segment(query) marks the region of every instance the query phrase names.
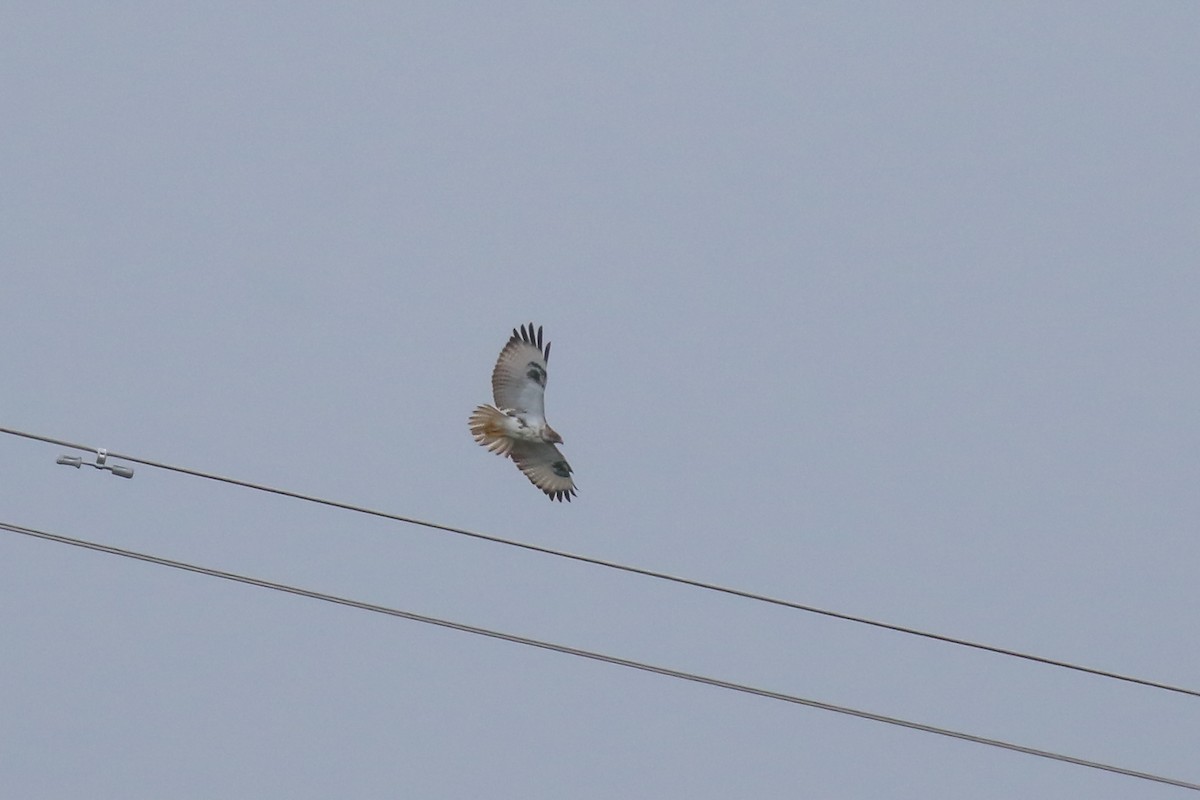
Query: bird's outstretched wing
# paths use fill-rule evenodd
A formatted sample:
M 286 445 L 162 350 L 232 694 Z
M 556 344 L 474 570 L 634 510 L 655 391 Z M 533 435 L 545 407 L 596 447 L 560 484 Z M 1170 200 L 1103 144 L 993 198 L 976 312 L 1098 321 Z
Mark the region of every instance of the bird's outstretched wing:
M 536 328 L 531 323 L 513 330 L 513 334 L 501 352 L 492 374 L 493 392 L 496 406 L 503 409 L 510 409 L 544 418 L 544 393 L 548 375 L 547 364 L 550 348 L 549 341 L 543 347 L 542 326 Z
M 520 440 L 513 442 L 509 455 L 520 469 L 532 483 L 554 500 L 569 502 L 576 493 L 576 488 L 571 475 L 572 469 L 556 446 L 545 443 Z

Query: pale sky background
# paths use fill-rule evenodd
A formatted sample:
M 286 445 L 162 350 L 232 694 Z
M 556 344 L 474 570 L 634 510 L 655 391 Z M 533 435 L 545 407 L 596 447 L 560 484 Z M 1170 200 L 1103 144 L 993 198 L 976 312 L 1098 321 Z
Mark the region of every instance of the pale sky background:
M 4 387 L 0 425 L 1197 689 L 1200 685 L 1200 490 L 1200 6 L 1193 3 L 177 4 L 6 3 L 0 11 L 0 203 Z M 15 798 L 796 798 L 1184 797 L 1184 790 L 605 665 L 3 533 L 0 537 L 0 785 Z M 54 465 L 65 449 L 0 435 L 3 521 L 1197 782 L 1200 778 L 1200 700 L 954 647 L 143 467 L 132 480 Z M 581 488 L 574 504 L 550 503 L 512 467 L 471 442 L 465 417 L 490 396 L 489 371 L 512 326 L 537 321 L 553 344 L 547 408 Z

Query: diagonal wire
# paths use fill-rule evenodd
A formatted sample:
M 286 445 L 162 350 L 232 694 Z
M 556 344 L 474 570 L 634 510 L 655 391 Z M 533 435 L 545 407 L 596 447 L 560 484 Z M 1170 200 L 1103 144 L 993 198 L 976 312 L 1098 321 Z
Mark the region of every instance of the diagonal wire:
M 243 480 L 124 454 L 108 451 L 108 457 L 160 469 L 353 512 L 420 526 L 533 552 L 765 603 L 868 626 L 1024 660 L 1133 684 L 1200 698 L 1200 690 L 1193 689 L 1072 663 L 1001 647 L 826 609 L 744 590 L 630 565 L 419 519 Z M 0 426 L 1 433 L 94 453 L 98 452 L 98 448 Z
M 810 699 L 670 668 L 429 616 L 230 572 L 169 559 L 100 543 L 52 533 L 0 521 L 0 530 L 222 579 L 455 630 L 701 684 L 832 712 L 1002 749 L 1192 790 L 1200 792 L 1200 784 L 949 729 Z

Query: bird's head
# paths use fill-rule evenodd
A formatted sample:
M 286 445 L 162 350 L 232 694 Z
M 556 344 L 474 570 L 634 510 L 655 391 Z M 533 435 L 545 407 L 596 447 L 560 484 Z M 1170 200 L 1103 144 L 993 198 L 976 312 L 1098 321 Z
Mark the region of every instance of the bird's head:
M 542 433 L 542 437 L 545 442 L 553 444 L 563 444 L 563 439 L 559 434 L 547 425 Z

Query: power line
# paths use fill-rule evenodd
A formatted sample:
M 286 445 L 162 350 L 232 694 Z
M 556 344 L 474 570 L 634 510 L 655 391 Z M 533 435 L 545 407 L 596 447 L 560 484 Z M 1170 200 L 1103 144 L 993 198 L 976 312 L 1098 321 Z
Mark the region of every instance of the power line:
M 396 617 L 555 652 L 766 698 L 833 712 L 1002 749 L 1192 790 L 1200 791 L 1199 784 L 1013 743 L 800 697 L 793 695 L 619 657 L 429 616 L 221 570 L 169 559 L 100 543 L 52 533 L 0 521 L 0 530 L 222 579 Z
M 630 565 L 419 519 L 234 478 L 105 450 L 108 457 L 128 461 L 146 466 L 268 493 L 348 511 L 429 528 L 533 552 L 756 601 L 904 634 L 1093 675 L 1105 678 L 1200 698 L 1200 690 L 1192 689 L 982 643 L 817 607 L 753 592 Z M 1 433 L 98 454 L 102 449 L 18 430 L 0 427 Z

